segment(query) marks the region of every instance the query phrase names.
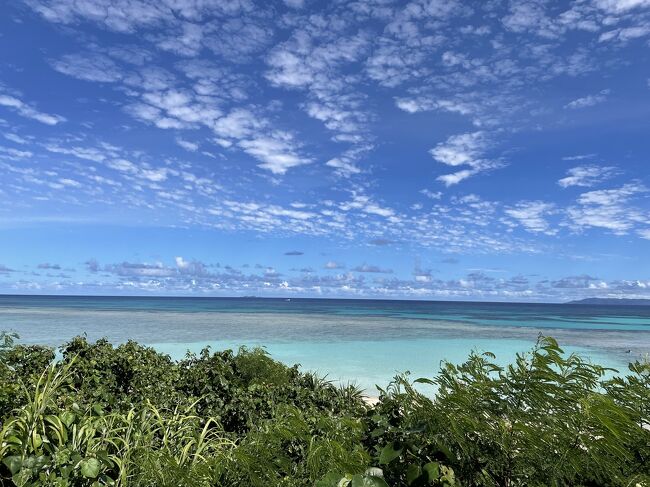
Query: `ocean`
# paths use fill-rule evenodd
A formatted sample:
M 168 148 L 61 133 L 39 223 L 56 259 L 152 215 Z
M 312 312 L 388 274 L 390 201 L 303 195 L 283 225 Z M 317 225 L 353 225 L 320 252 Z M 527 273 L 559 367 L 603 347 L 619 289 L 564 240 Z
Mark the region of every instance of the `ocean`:
M 376 386 L 385 387 L 396 374 L 409 371 L 413 378 L 434 376 L 445 359 L 460 364 L 472 350 L 494 352 L 502 365 L 512 361 L 516 353 L 528 350 L 540 334 L 554 336 L 566 351 L 579 353 L 595 362 L 624 371 L 628 363 L 650 353 L 650 307 L 624 306 L 373 300 L 158 297 L 0 296 L 0 330 L 17 332 L 20 336 L 19 343 L 59 346 L 75 336 L 85 334 L 90 341 L 105 337 L 115 344 L 132 339 L 179 359 L 189 351 L 197 352 L 207 345 L 215 349 L 262 346 L 275 358 L 289 364 L 299 363 L 304 369 L 313 370 L 335 381 L 356 383 L 370 394 L 376 394 Z

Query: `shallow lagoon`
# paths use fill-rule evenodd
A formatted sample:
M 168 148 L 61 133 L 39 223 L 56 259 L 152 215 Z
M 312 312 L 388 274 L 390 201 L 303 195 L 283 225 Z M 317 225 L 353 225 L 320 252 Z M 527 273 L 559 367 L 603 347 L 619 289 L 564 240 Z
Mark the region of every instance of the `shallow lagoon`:
M 508 363 L 519 352 L 529 350 L 539 333 L 555 336 L 566 350 L 578 352 L 604 365 L 624 369 L 628 362 L 650 352 L 650 308 L 643 307 L 436 302 L 291 299 L 190 298 L 55 297 L 0 296 L 0 329 L 20 333 L 22 343 L 36 343 L 57 346 L 76 335 L 85 334 L 92 340 L 104 337 L 116 343 L 134 339 L 180 359 L 188 350 L 196 352 L 208 345 L 214 349 L 235 348 L 242 346 L 264 346 L 272 356 L 288 364 L 299 363 L 306 369 L 314 370 L 334 380 L 356 383 L 374 393 L 376 383 L 384 387 L 397 372 L 411 371 L 412 377 L 433 376 L 442 360 L 461 362 L 473 350 L 495 352 L 499 363 Z

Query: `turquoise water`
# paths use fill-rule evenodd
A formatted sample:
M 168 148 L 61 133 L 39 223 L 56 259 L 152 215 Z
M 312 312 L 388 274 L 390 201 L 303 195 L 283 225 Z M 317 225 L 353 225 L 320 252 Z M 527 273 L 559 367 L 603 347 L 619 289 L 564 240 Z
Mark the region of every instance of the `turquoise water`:
M 540 332 L 556 337 L 566 350 L 580 353 L 604 365 L 623 369 L 629 361 L 650 353 L 650 307 L 400 301 L 228 298 L 168 298 L 0 296 L 0 330 L 11 330 L 20 334 L 22 343 L 58 346 L 76 335 L 85 333 L 91 341 L 103 337 L 117 343 L 133 339 L 180 359 L 188 350 L 197 351 L 208 345 L 215 349 L 262 345 L 274 357 L 289 364 L 300 363 L 304 368 L 317 371 L 333 380 L 356 383 L 373 393 L 376 385 L 385 386 L 397 372 L 410 371 L 413 377 L 434 376 L 442 359 L 461 363 L 471 350 L 496 352 L 500 364 L 511 361 L 516 353 L 530 348 Z

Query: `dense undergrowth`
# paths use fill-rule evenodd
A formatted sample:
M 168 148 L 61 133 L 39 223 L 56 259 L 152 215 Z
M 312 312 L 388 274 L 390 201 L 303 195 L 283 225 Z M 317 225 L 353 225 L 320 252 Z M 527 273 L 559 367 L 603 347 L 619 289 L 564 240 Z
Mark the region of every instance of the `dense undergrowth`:
M 131 342 L 115 347 L 103 340 L 91 344 L 78 337 L 62 347 L 60 359 L 47 347 L 17 345 L 11 335 L 0 334 L 0 484 L 58 486 L 307 486 L 330 487 L 461 485 L 466 486 L 650 486 L 650 363 L 632 363 L 628 374 L 605 380 L 606 370 L 574 355 L 566 355 L 552 338 L 541 338 L 536 346 L 507 368 L 496 366 L 492 354 L 472 354 L 463 365 L 443 364 L 436 378 L 415 380 L 438 391 L 433 399 L 419 392 L 407 376 L 397 377 L 381 394 L 377 406 L 366 406 L 360 391 L 353 386 L 339 387 L 317 376 L 275 362 L 260 348 L 191 355 L 177 362 L 151 349 Z

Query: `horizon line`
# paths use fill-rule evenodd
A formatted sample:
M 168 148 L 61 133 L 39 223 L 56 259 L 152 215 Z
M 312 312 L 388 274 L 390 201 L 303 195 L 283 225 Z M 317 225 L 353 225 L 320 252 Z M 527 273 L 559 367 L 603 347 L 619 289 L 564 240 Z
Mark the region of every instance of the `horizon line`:
M 396 301 L 442 303 L 462 303 L 503 304 L 531 304 L 548 305 L 581 304 L 581 301 L 592 299 L 614 300 L 625 301 L 650 301 L 650 300 L 639 298 L 602 298 L 596 297 L 557 302 L 539 301 L 492 301 L 466 300 L 462 299 L 456 300 L 428 299 L 390 298 L 356 297 L 316 297 L 294 296 L 258 296 L 254 295 L 226 296 L 182 295 L 177 295 L 113 294 L 23 294 L 0 293 L 0 298 L 5 297 L 25 297 L 92 298 L 157 298 L 180 299 L 249 299 L 288 300 L 315 300 L 332 301 L 336 300 L 351 301 Z M 611 304 L 609 305 L 615 306 L 618 304 Z

